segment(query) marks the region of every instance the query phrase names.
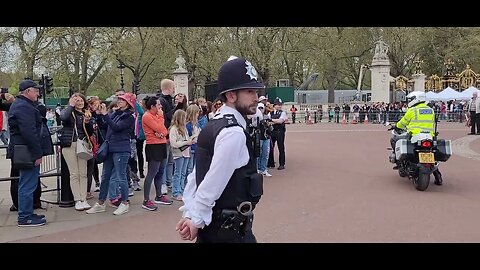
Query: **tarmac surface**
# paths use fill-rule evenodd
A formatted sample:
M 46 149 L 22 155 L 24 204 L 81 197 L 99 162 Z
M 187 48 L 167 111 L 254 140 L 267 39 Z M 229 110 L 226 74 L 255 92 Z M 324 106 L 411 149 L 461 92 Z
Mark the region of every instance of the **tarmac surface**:
M 469 129 L 464 124 L 441 122 L 439 126 L 440 138 L 452 139 L 454 155 L 446 162 L 440 165 L 444 181 L 444 186 L 433 185 L 433 175 L 429 188 L 423 192 L 417 191 L 407 179 L 399 177 L 397 171 L 392 170 L 392 164 L 388 162 L 390 134 L 385 126 L 377 124 L 343 124 L 323 123 L 310 125 L 294 124 L 287 126 L 286 145 L 286 169 L 282 171 L 274 169 L 269 170 L 273 177 L 264 178 L 264 194 L 255 211 L 254 232 L 259 242 L 341 242 L 345 243 L 368 242 L 388 243 L 393 242 L 480 242 L 480 180 L 480 136 L 468 135 Z M 182 203 L 176 201 L 170 206 L 160 206 L 157 211 L 151 212 L 140 208 L 144 191 L 137 191 L 131 199 L 130 213 L 120 216 L 113 216 L 114 208 L 107 207 L 107 212 L 91 215 L 68 208 L 61 208 L 56 205 L 43 203 L 47 209 L 36 212 L 46 215 L 47 223 L 44 227 L 20 228 L 16 226 L 17 213 L 8 211 L 10 206 L 9 182 L 0 182 L 0 242 L 84 242 L 103 243 L 118 242 L 191 243 L 180 239 L 174 227 L 181 215 L 178 209 Z M 0 174 L 3 178 L 9 175 L 10 162 L 0 156 Z M 55 186 L 55 178 L 42 180 L 50 188 Z M 50 199 L 55 198 L 55 193 L 44 193 L 43 198 Z M 277 161 L 279 155 L 276 150 L 275 155 Z M 89 203 L 94 204 L 95 198 Z

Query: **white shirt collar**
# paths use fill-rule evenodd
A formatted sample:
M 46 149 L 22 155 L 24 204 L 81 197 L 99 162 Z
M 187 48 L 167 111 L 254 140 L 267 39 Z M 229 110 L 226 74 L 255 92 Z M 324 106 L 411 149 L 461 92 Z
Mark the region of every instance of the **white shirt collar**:
M 246 129 L 246 123 L 245 119 L 236 109 L 226 105 L 223 105 L 219 110 L 219 115 L 218 113 L 215 117 L 215 119 L 224 117 L 222 116 L 228 114 L 233 114 L 239 124 L 245 129 Z

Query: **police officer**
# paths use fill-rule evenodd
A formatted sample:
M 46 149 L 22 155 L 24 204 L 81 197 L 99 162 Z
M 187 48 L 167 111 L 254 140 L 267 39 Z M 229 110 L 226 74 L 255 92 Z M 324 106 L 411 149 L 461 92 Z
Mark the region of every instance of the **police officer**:
M 403 117 L 396 123 L 396 128 L 401 129 L 406 129 L 409 134 L 414 135 L 427 132 L 433 137 L 437 136 L 435 135 L 435 113 L 433 109 L 426 105 L 426 96 L 425 92 L 418 91 L 414 91 L 407 95 L 408 105 L 408 109 Z M 440 171 L 438 169 L 433 172 L 435 179 L 434 184 L 438 185 L 442 185 L 443 180 Z M 397 165 L 394 169 L 398 168 Z
M 252 231 L 253 211 L 263 192 L 263 176 L 257 173 L 256 158 L 253 154 L 253 140 L 246 128 L 245 116 L 256 113 L 258 100 L 257 89 L 263 89 L 264 85 L 258 81 L 258 76 L 257 72 L 250 62 L 245 59 L 232 56 L 219 70 L 218 81 L 219 94 L 224 104 L 216 115 L 206 126 L 199 135 L 196 150 L 196 164 L 193 171 L 189 176 L 183 199 L 184 205 L 179 209 L 184 212 L 176 228 L 183 240 L 194 240 L 196 237 L 198 242 L 256 243 L 256 239 Z
M 269 158 L 268 163 L 270 167 L 274 167 L 275 162 L 274 161 L 274 153 L 275 143 L 278 142 L 279 158 L 279 165 L 278 170 L 282 170 L 285 169 L 285 145 L 284 147 L 285 135 L 286 130 L 285 121 L 288 119 L 286 113 L 282 109 L 282 101 L 280 98 L 276 98 L 274 102 L 274 111 L 269 114 L 273 123 L 273 129 L 271 137 L 271 148 L 269 154 Z

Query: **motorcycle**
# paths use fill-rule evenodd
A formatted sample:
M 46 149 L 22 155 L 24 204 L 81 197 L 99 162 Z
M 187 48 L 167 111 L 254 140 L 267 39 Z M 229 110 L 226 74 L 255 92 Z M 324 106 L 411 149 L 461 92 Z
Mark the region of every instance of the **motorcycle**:
M 412 182 L 416 189 L 420 191 L 424 191 L 428 188 L 430 181 L 430 176 L 433 174 L 435 178 L 435 182 L 441 184 L 442 182 L 442 177 L 438 169 L 439 162 L 446 162 L 452 154 L 451 140 L 437 139 L 438 132 L 435 132 L 436 136 L 433 136 L 429 133 L 420 133 L 412 136 L 404 130 L 396 128 L 396 124 L 387 123 L 386 124 L 392 132 L 391 141 L 392 148 L 386 148 L 393 151 L 389 157 L 389 161 L 397 165 L 398 171 L 400 177 L 408 177 Z

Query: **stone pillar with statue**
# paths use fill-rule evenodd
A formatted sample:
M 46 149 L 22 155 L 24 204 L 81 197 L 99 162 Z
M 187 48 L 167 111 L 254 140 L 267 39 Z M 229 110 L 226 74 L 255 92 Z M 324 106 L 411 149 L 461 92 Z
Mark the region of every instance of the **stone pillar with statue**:
M 370 69 L 371 71 L 371 102 L 381 102 L 390 103 L 390 81 L 392 81 L 392 77 L 390 74 L 390 62 L 387 54 L 388 52 L 388 45 L 382 40 L 380 40 L 375 43 L 375 52 Z
M 425 92 L 425 83 L 426 75 L 424 74 L 423 73 L 421 69 L 421 64 L 424 62 L 418 59 L 417 58 L 414 62 L 415 66 L 414 74 L 412 74 L 412 77 L 414 81 L 414 91 L 420 91 Z
M 189 73 L 186 68 L 185 65 L 186 62 L 181 53 L 179 53 L 179 55 L 176 59 L 175 63 L 178 65 L 177 69 L 173 72 L 173 76 L 175 85 L 175 93 L 181 93 L 185 95 L 186 96 L 186 100 L 190 100 L 188 88 L 188 77 Z

